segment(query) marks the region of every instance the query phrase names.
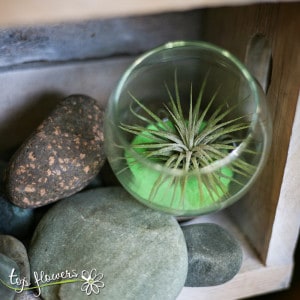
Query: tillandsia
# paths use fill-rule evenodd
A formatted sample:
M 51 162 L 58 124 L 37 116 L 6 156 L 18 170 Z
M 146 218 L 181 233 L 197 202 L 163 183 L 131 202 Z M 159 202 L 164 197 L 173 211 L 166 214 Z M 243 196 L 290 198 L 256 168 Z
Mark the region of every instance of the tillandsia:
M 231 114 L 238 106 L 228 106 L 227 101 L 223 101 L 221 105 L 215 105 L 216 100 L 219 95 L 221 87 L 217 88 L 208 101 L 204 101 L 204 92 L 207 84 L 208 74 L 203 80 L 196 98 L 194 98 L 193 83 L 190 84 L 188 99 L 181 99 L 177 75 L 175 71 L 174 82 L 174 89 L 173 93 L 165 82 L 165 87 L 168 101 L 163 104 L 165 113 L 163 117 L 156 113 L 129 92 L 136 110 L 131 106 L 130 110 L 137 120 L 136 124 L 121 124 L 120 128 L 134 136 L 130 145 L 134 151 L 147 160 L 160 165 L 172 171 L 179 171 L 180 175 L 175 172 L 173 176 L 167 175 L 163 172 L 158 172 L 154 179 L 150 180 L 151 188 L 149 194 L 144 196 L 149 201 L 162 202 L 166 195 L 171 193 L 170 201 L 167 205 L 175 207 L 180 206 L 184 208 L 186 197 L 193 193 L 187 189 L 197 189 L 196 197 L 196 206 L 200 207 L 202 201 L 214 202 L 228 196 L 230 181 L 242 185 L 241 177 L 248 177 L 254 172 L 255 167 L 239 156 L 235 157 L 228 166 L 216 168 L 211 171 L 204 171 L 206 167 L 211 166 L 217 162 L 226 158 L 230 154 L 237 150 L 242 141 L 243 133 L 248 130 L 250 123 L 246 115 L 230 118 Z M 125 155 L 129 167 L 133 172 L 137 171 L 135 166 L 141 167 L 138 160 L 127 151 Z M 183 100 L 188 101 L 188 109 L 184 110 L 183 105 Z M 248 154 L 256 154 L 253 150 L 245 149 Z M 164 191 L 157 200 L 160 189 Z M 187 209 L 193 210 L 193 205 Z M 147 181 L 147 176 L 143 179 Z

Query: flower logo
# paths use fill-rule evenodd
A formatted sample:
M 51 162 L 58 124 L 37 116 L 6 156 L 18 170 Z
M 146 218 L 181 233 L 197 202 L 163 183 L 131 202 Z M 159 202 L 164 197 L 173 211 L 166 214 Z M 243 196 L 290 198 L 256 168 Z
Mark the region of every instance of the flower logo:
M 81 276 L 83 280 L 85 280 L 81 287 L 81 291 L 86 293 L 88 296 L 92 294 L 92 293 L 97 294 L 101 293 L 100 292 L 100 288 L 102 288 L 104 287 L 104 283 L 100 280 L 103 278 L 103 274 L 101 273 L 97 274 L 96 269 L 92 269 L 91 272 L 89 272 L 85 270 L 83 270 Z

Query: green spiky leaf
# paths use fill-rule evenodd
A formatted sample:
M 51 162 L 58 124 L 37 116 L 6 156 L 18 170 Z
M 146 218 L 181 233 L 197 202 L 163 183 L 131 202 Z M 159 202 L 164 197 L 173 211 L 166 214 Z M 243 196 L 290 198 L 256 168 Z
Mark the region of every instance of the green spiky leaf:
M 193 173 L 194 178 L 200 197 L 199 201 L 203 201 L 203 197 L 208 197 L 212 203 L 226 197 L 229 192 L 228 186 L 231 181 L 242 185 L 239 178 L 234 178 L 234 174 L 244 177 L 249 177 L 255 170 L 255 166 L 238 157 L 228 167 L 204 174 L 200 174 L 202 169 L 219 160 L 223 159 L 238 147 L 242 140 L 243 133 L 249 128 L 248 116 L 242 116 L 231 119 L 227 118 L 239 105 L 229 107 L 226 101 L 219 105 L 214 104 L 220 95 L 221 86 L 216 90 L 208 101 L 204 100 L 208 78 L 208 74 L 204 77 L 195 101 L 193 97 L 193 83 L 190 84 L 189 99 L 181 100 L 180 95 L 177 72 L 175 70 L 174 81 L 174 93 L 165 82 L 167 100 L 164 105 L 167 117 L 162 118 L 145 105 L 130 92 L 129 95 L 133 102 L 130 110 L 137 119 L 137 124 L 120 124 L 121 129 L 133 135 L 132 148 L 146 159 L 158 163 L 171 170 L 182 170 L 182 176 L 168 176 L 162 173 L 154 178 L 151 190 L 148 196 L 150 201 L 154 201 L 161 187 L 164 186 L 165 194 L 172 187 L 172 199 L 169 206 L 178 205 L 184 207 L 184 202 L 186 190 L 189 185 L 190 174 Z M 130 167 L 140 162 L 127 153 L 127 159 Z M 245 153 L 249 155 L 256 155 L 255 151 L 246 149 Z M 189 103 L 189 107 L 185 113 L 182 102 Z M 133 106 L 138 107 L 136 111 Z M 145 125 L 140 125 L 141 121 Z

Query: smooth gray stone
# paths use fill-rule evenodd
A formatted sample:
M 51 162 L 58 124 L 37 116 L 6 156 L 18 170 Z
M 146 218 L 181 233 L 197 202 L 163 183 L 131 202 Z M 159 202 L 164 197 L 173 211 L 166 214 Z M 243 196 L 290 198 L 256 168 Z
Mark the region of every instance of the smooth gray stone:
M 22 278 L 26 277 L 30 282 L 30 269 L 27 251 L 23 243 L 12 236 L 6 235 L 0 235 L 0 253 L 4 254 L 5 255 L 17 263 L 18 266 L 20 271 L 20 275 Z
M 169 13 L 153 15 L 85 21 L 74 23 L 63 23 L 40 26 L 26 26 L 11 28 L 0 29 L 0 42 L 1 48 L 0 67 L 21 64 L 26 62 L 47 61 L 59 61 L 80 60 L 88 58 L 101 58 L 122 55 L 135 55 L 166 42 L 172 40 L 197 40 L 200 36 L 201 21 L 200 20 L 200 11 L 191 11 L 187 12 Z
M 74 195 L 54 205 L 43 218 L 36 229 L 30 247 L 29 254 L 32 271 L 54 273 L 65 270 L 75 270 L 79 275 L 83 269 L 89 271 L 94 268 L 104 275 L 103 282 L 106 286 L 100 290 L 100 295 L 91 294 L 88 299 L 107 299 L 111 300 L 130 299 L 137 299 L 174 300 L 181 290 L 186 279 L 187 269 L 187 254 L 185 240 L 181 229 L 174 217 L 155 211 L 140 204 L 121 187 L 109 187 L 90 190 Z M 81 300 L 85 294 L 81 291 L 82 282 L 73 284 L 55 286 L 43 288 L 41 297 L 45 300 L 64 299 Z
M 17 263 L 5 255 L 0 252 L 0 279 L 10 286 L 15 287 L 19 287 L 16 285 L 12 285 L 9 276 L 10 275 L 12 274 L 12 270 L 15 269 L 15 271 L 13 274 L 20 278 L 20 272 Z M 13 300 L 16 294 L 14 290 L 7 287 L 1 282 L 0 283 L 0 299 L 7 300 Z M 16 279 L 11 279 L 14 280 Z
M 0 210 L 1 214 L 0 223 L 0 233 L 4 234 L 11 235 L 21 240 L 31 237 L 34 228 L 35 222 L 35 213 L 33 209 L 29 209 L 21 208 L 15 205 L 8 201 L 3 197 L 0 196 Z
M 83 189 L 99 172 L 105 160 L 104 148 L 103 123 L 104 109 L 100 107 L 96 100 L 86 95 L 71 95 L 61 101 L 57 106 L 49 115 L 23 143 L 10 160 L 5 177 L 5 191 L 8 199 L 14 204 L 23 208 L 33 208 L 43 206 L 69 196 Z
M 239 272 L 243 258 L 242 250 L 238 242 L 225 230 L 217 224 L 209 223 L 201 223 L 192 225 L 182 226 L 182 228 L 186 241 L 188 252 L 188 273 L 185 286 L 190 287 L 202 287 L 220 285 L 232 279 Z

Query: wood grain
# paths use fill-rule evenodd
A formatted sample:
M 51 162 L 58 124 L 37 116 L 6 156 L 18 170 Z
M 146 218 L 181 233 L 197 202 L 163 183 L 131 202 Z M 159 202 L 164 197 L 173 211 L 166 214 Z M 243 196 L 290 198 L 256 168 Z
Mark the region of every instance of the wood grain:
M 154 0 L 150 1 L 130 0 L 115 1 L 99 0 L 76 0 L 78 1 L 68 0 L 63 1 L 57 0 L 46 1 L 34 0 L 4 0 L 0 2 L 0 26 L 13 26 L 27 24 L 41 24 L 85 20 L 90 19 L 107 18 L 132 15 L 141 15 L 173 11 L 181 11 L 205 7 L 231 5 L 240 5 L 250 3 L 255 3 L 262 2 L 259 0 L 187 0 L 183 1 L 179 0 Z M 276 0 L 264 0 L 272 2 L 279 2 Z M 288 0 L 281 0 L 282 2 Z
M 295 242 L 299 233 L 300 219 L 300 171 L 300 142 L 299 138 L 300 126 L 300 95 L 299 95 L 297 107 L 292 130 L 292 134 L 283 179 L 280 192 L 279 200 L 272 229 L 272 231 L 266 263 L 268 265 L 287 265 L 293 263 L 293 253 L 295 245 Z
M 148 50 L 171 40 L 193 40 L 198 39 L 201 31 L 201 10 L 194 11 L 140 16 L 71 22 L 61 24 L 21 26 L 4 29 L 0 27 L 0 45 L 1 49 L 0 62 L 0 68 L 5 67 L 32 62 L 43 61 L 68 61 L 94 59 L 98 59 L 123 55 L 137 55 Z
M 269 40 L 272 51 L 272 67 L 271 82 L 267 95 L 267 99 L 273 123 L 273 141 L 269 158 L 266 166 L 258 181 L 246 197 L 231 208 L 231 213 L 246 234 L 265 263 L 267 262 L 267 258 L 270 240 L 284 172 L 297 100 L 300 84 L 300 58 L 299 54 L 300 48 L 299 30 L 300 26 L 300 6 L 298 2 L 291 4 L 268 4 L 231 8 L 208 9 L 204 22 L 206 30 L 204 39 L 217 44 L 228 49 L 242 60 L 244 59 L 248 43 L 255 34 L 262 34 Z M 294 236 L 293 248 L 297 237 Z M 298 200 L 300 195 L 298 190 Z

